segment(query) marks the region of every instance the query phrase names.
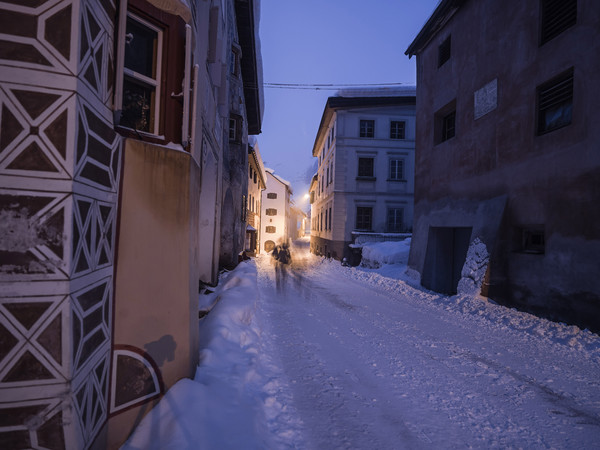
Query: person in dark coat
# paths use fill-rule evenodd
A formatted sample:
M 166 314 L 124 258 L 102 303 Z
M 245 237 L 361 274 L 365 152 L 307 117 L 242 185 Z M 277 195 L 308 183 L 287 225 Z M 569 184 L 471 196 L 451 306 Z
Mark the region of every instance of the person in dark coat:
M 289 246 L 286 241 L 280 245 L 277 245 L 272 252 L 272 256 L 275 262 L 276 280 L 276 286 L 278 291 L 282 291 L 284 288 L 287 281 L 288 268 L 292 260 L 290 251 Z

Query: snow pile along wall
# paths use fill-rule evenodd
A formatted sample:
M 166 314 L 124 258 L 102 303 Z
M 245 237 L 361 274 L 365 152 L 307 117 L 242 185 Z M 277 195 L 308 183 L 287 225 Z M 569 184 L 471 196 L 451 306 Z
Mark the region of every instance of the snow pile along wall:
M 457 294 L 476 295 L 480 293 L 489 262 L 489 254 L 486 246 L 479 238 L 475 238 L 471 243 L 468 249 L 465 263 L 463 267 L 457 289 Z
M 145 417 L 122 449 L 156 449 L 245 448 L 249 449 L 272 448 L 271 444 L 265 441 L 268 437 L 265 404 L 269 402 L 269 395 L 265 390 L 266 380 L 270 377 L 265 372 L 265 365 L 261 358 L 260 330 L 253 322 L 258 295 L 256 267 L 254 261 L 247 261 L 238 265 L 235 270 L 223 275 L 213 295 L 217 301 L 211 312 L 200 322 L 200 361 L 194 380 L 184 379 L 175 384 L 155 407 Z
M 394 241 L 380 242 L 364 244 L 362 247 L 362 253 L 361 266 L 368 268 L 379 268 L 385 264 L 405 264 L 407 263 L 411 239 L 409 238 L 402 241 Z

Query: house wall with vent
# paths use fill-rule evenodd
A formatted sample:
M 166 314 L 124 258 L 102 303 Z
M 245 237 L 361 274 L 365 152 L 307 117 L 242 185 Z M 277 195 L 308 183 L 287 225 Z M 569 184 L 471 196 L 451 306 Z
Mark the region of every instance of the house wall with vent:
M 599 51 L 600 9 L 593 0 L 570 1 L 498 2 L 489 0 L 456 2 L 456 9 L 447 1 L 441 2 L 432 18 L 443 18 L 441 27 L 429 21 L 406 52 L 417 57 L 417 141 L 415 185 L 415 225 L 409 265 L 420 273 L 424 272 L 430 227 L 455 227 L 474 226 L 472 239 L 480 237 L 493 252 L 484 292 L 496 300 L 554 319 L 600 330 L 600 282 L 594 274 L 600 252 L 599 203 L 600 154 L 596 149 L 600 138 L 598 104 L 600 91 L 593 86 L 600 70 L 600 60 L 594 56 Z M 499 210 L 498 199 L 504 196 L 506 202 Z

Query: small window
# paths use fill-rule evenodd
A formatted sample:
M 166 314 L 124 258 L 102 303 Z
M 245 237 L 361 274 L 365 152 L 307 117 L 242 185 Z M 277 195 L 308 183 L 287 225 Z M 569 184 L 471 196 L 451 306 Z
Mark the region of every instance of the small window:
M 273 216 L 277 215 L 277 209 L 273 208 L 267 208 L 265 212 L 266 215 L 269 216 Z
M 387 216 L 387 232 L 403 232 L 403 224 L 404 212 L 403 208 L 389 208 Z
M 253 175 L 253 181 L 255 185 L 257 182 L 257 172 L 255 171 Z
M 329 230 L 331 230 L 332 218 L 332 207 L 330 207 L 329 210 L 329 222 L 328 226 Z
M 266 226 L 266 230 L 265 228 L 266 233 L 276 233 L 276 227 L 274 226 Z
M 239 143 L 241 142 L 242 130 L 242 117 L 235 114 L 231 114 L 229 121 L 229 141 Z
M 538 116 L 538 135 L 544 134 L 551 131 L 561 128 L 570 124 L 572 119 L 573 93 L 573 68 L 567 72 L 537 88 Z
M 229 62 L 229 70 L 230 74 L 235 75 L 233 76 L 239 77 L 241 72 L 240 67 L 240 60 L 241 50 L 234 45 L 231 50 Z
M 368 158 L 360 157 L 358 160 L 358 177 L 366 177 L 370 178 L 374 177 L 374 158 Z
M 400 181 L 406 180 L 404 178 L 404 159 L 390 159 L 390 171 L 389 180 Z
M 360 230 L 364 230 L 368 231 L 372 229 L 372 207 L 357 207 L 356 212 L 356 229 Z
M 374 120 L 360 120 L 360 131 L 359 136 L 361 137 L 365 137 L 370 138 L 374 137 Z
M 267 198 L 270 199 L 277 199 L 277 193 L 267 193 Z
M 455 127 L 456 113 L 457 112 L 453 111 L 443 117 L 442 122 L 442 132 L 441 141 L 443 142 L 454 137 L 455 135 Z
M 253 171 L 252 167 L 249 167 L 249 178 L 252 179 Z
M 405 139 L 405 122 L 403 121 L 391 121 L 390 128 L 390 139 Z
M 127 13 L 126 28 L 124 41 L 124 71 L 122 85 L 122 110 L 119 125 L 136 130 L 159 135 L 159 122 L 161 75 L 162 49 L 163 33 L 161 29 L 131 13 Z
M 577 20 L 577 0 L 541 0 L 541 7 L 540 46 L 556 37 L 569 28 L 575 25 Z
M 245 222 L 247 218 L 248 199 L 247 198 L 244 194 L 242 197 L 241 206 L 241 221 Z
M 526 253 L 537 254 L 545 254 L 545 236 L 543 228 L 523 228 L 522 231 L 522 251 Z
M 450 59 L 451 53 L 451 36 L 448 36 L 442 43 L 438 48 L 438 67 L 440 67 L 446 62 Z

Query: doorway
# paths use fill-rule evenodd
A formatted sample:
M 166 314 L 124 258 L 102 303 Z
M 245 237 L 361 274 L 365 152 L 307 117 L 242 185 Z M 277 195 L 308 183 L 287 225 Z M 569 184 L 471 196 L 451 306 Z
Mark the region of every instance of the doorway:
M 422 285 L 428 289 L 445 294 L 453 295 L 457 293 L 457 286 L 461 276 L 461 272 L 464 265 L 472 233 L 472 227 L 430 227 L 429 232 L 425 260 L 422 277 Z

